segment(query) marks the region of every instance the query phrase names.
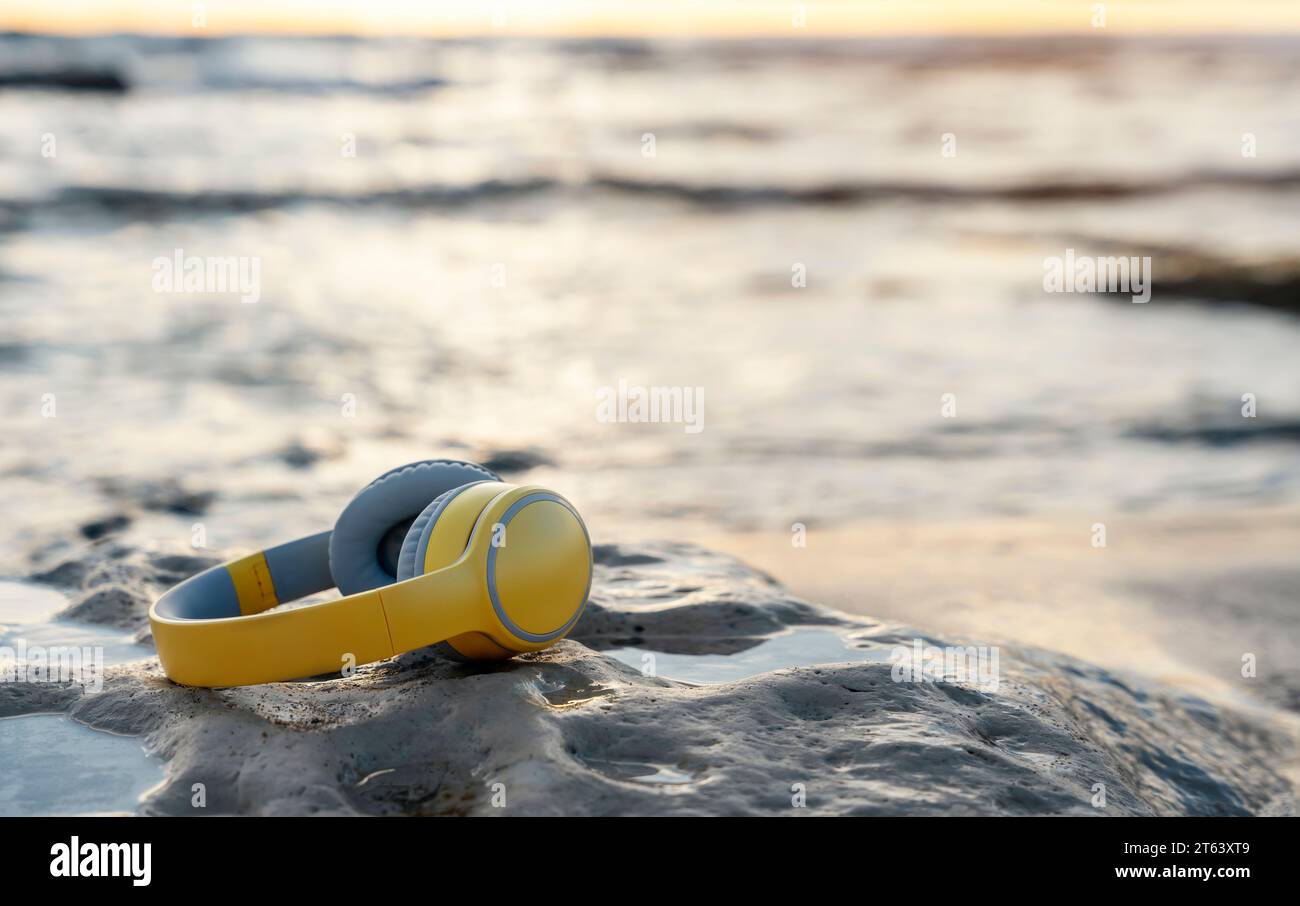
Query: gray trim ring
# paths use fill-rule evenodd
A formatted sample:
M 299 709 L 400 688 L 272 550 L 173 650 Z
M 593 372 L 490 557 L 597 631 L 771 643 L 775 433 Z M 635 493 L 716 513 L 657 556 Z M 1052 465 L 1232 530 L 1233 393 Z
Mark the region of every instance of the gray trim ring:
M 539 492 L 527 495 L 511 505 L 496 524 L 504 526 L 521 510 L 532 503 L 548 501 L 561 505 L 573 515 L 583 532 L 588 548 L 588 583 L 581 602 L 572 617 L 557 630 L 544 634 L 536 634 L 525 631 L 510 619 L 498 597 L 495 571 L 498 548 L 490 544 L 487 559 L 487 585 L 492 605 L 498 617 L 508 630 L 518 638 L 537 643 L 552 641 L 570 630 L 584 611 L 589 596 L 594 570 L 592 560 L 590 537 L 584 522 L 577 512 L 567 501 L 552 493 Z

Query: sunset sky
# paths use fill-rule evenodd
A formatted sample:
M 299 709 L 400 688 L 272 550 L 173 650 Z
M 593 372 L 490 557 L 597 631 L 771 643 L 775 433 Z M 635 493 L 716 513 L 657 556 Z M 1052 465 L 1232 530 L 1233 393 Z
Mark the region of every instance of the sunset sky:
M 856 2 L 771 0 L 476 0 L 1 0 L 0 30 L 82 33 L 119 32 L 214 35 L 247 32 L 457 35 L 493 34 L 742 36 L 747 35 L 859 35 L 950 32 L 1007 33 L 1092 31 L 1095 2 L 1088 0 L 862 0 Z M 1105 29 L 1111 32 L 1300 32 L 1300 0 L 1111 0 L 1105 3 Z M 798 28 L 792 23 L 801 7 L 807 24 Z

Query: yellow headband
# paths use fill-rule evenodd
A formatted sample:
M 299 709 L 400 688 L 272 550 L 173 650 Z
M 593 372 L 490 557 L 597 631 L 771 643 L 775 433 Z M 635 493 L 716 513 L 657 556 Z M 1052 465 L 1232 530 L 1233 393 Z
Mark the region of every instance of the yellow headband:
M 427 549 L 416 577 L 331 601 L 292 609 L 271 610 L 277 605 L 334 587 L 329 565 L 330 532 L 320 533 L 206 570 L 168 591 L 149 610 L 154 640 L 165 673 L 177 683 L 204 687 L 245 685 L 332 673 L 450 639 L 461 655 L 495 657 L 546 648 L 570 632 L 586 604 L 592 572 L 590 539 L 578 512 L 561 496 L 540 487 L 516 487 L 491 480 L 458 489 L 441 502 L 424 530 Z

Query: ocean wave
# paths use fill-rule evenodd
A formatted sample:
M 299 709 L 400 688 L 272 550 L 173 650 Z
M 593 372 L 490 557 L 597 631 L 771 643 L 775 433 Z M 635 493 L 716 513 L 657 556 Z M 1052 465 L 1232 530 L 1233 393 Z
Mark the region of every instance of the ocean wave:
M 290 190 L 275 192 L 241 190 L 185 192 L 101 186 L 70 186 L 55 192 L 51 197 L 38 199 L 0 200 L 0 212 L 20 216 L 38 211 L 45 213 L 79 213 L 91 210 L 134 219 L 180 217 L 207 214 L 241 214 L 314 204 L 360 207 L 427 208 L 456 207 L 496 198 L 535 194 L 556 188 L 558 183 L 548 178 L 517 180 L 488 180 L 460 185 L 430 186 L 361 193 L 340 193 Z
M 647 181 L 611 176 L 595 178 L 592 185 L 612 191 L 666 197 L 708 205 L 783 204 L 838 205 L 898 200 L 924 202 L 1002 201 L 1032 203 L 1122 198 L 1173 193 L 1211 187 L 1268 189 L 1300 187 L 1300 169 L 1257 173 L 1218 171 L 1192 172 L 1162 179 L 1115 179 L 1077 180 L 1046 178 L 1017 183 L 961 185 L 894 181 L 866 182 L 851 181 L 824 183 L 805 187 L 698 184 L 668 181 Z
M 22 70 L 0 71 L 0 90 L 13 89 L 38 89 L 69 92 L 97 92 L 119 94 L 127 92 L 130 86 L 126 78 L 120 73 L 111 69 L 62 68 L 50 70 Z
M 1219 421 L 1202 423 L 1150 425 L 1135 427 L 1127 433 L 1132 438 L 1170 444 L 1182 443 L 1218 447 L 1235 446 L 1248 443 L 1300 443 L 1300 420 L 1267 419 L 1252 419 L 1240 418 L 1233 421 Z
M 1245 303 L 1300 315 L 1300 256 L 1254 257 L 1242 260 L 1213 253 L 1199 247 L 1153 243 L 1136 239 L 1074 233 L 1060 236 L 1061 245 L 1085 249 L 1096 254 L 1128 258 L 1149 257 L 1153 263 L 1153 296 L 1159 300 L 1228 303 Z M 1128 299 L 1128 293 L 1103 294 L 1118 299 Z M 1030 238 L 1022 234 L 1018 238 Z
M 352 79 L 311 78 L 285 79 L 230 75 L 207 75 L 201 86 L 210 91 L 271 91 L 288 94 L 340 94 L 355 93 L 397 96 L 417 94 L 442 88 L 449 84 L 448 80 L 440 77 L 430 77 L 400 80 L 369 82 Z
M 419 94 L 445 87 L 449 80 L 439 77 L 431 77 L 370 82 L 353 79 L 315 78 L 271 78 L 229 73 L 206 74 L 196 85 L 177 83 L 166 86 L 171 91 L 199 90 L 213 92 L 267 91 L 286 94 L 371 94 L 397 97 Z M 0 70 L 0 90 L 19 89 L 124 94 L 131 90 L 133 81 L 124 73 L 114 69 L 59 68 L 48 70 Z
M 44 212 L 98 210 L 134 217 L 162 217 L 200 213 L 243 213 L 307 204 L 414 209 L 464 206 L 479 201 L 539 194 L 552 191 L 593 192 L 672 200 L 709 207 L 865 205 L 878 202 L 953 203 L 973 202 L 1048 203 L 1145 196 L 1215 187 L 1248 190 L 1290 189 L 1300 187 L 1300 169 L 1258 174 L 1207 172 L 1146 181 L 1081 180 L 1077 181 L 1046 179 L 1010 184 L 960 186 L 934 183 L 882 182 L 832 182 L 803 186 L 758 185 L 639 180 L 615 175 L 597 176 L 585 182 L 570 182 L 543 176 L 514 180 L 492 179 L 458 185 L 425 185 L 365 192 L 217 190 L 194 192 L 83 185 L 65 187 L 44 198 L 0 199 L 0 212 L 18 216 L 38 209 Z

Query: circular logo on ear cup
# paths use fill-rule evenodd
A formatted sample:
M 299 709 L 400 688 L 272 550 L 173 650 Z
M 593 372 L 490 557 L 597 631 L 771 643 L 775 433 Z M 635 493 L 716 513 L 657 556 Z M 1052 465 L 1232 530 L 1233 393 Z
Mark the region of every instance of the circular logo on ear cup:
M 495 525 L 484 527 L 492 533 L 487 560 L 487 588 L 496 615 L 509 632 L 524 641 L 542 644 L 563 636 L 577 620 L 589 595 L 592 574 L 590 541 L 584 523 L 571 505 L 557 495 L 538 491 L 516 500 Z

